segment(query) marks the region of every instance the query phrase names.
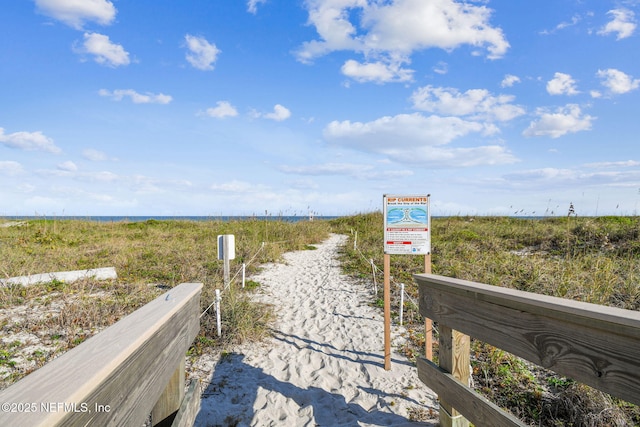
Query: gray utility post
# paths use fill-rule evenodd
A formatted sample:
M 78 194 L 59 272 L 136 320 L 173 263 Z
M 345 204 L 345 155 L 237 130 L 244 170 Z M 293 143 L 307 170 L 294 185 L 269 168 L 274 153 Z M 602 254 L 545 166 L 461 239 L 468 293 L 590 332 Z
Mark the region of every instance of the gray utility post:
M 224 288 L 227 289 L 230 285 L 229 261 L 235 258 L 235 239 L 234 235 L 218 235 L 218 259 L 224 261 Z

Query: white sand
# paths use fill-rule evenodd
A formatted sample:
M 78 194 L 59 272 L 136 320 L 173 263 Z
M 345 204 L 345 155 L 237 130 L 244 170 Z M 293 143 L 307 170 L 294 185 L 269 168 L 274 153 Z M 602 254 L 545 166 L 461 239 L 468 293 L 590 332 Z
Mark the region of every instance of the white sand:
M 333 235 L 316 249 L 285 254 L 286 264 L 268 264 L 260 274 L 251 278 L 262 285 L 258 299 L 274 305 L 277 319 L 272 336 L 265 343 L 240 346 L 218 360 L 208 384 L 203 384 L 203 400 L 195 426 L 433 426 L 437 421 L 413 422 L 409 419 L 427 419 L 431 409 L 432 416 L 437 416 L 435 396 L 418 378 L 415 366 L 393 348 L 402 338 L 403 329 L 396 325 L 392 326 L 392 370 L 384 371 L 383 317 L 381 311 L 368 305 L 372 300 L 372 291 L 341 274 L 336 252 L 345 241 L 345 236 Z

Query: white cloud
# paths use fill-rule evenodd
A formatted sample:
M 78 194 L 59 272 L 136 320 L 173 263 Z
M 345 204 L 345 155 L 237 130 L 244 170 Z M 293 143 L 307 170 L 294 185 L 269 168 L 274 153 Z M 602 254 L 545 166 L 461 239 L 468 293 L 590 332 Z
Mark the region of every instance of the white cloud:
M 104 0 L 34 0 L 39 12 L 62 22 L 76 29 L 82 29 L 85 22 L 91 21 L 103 25 L 108 25 L 112 23 L 115 18 L 116 12 L 114 5 L 110 1 Z
M 562 30 L 566 28 L 574 26 L 579 23 L 582 19 L 583 18 L 579 15 L 574 15 L 571 19 L 571 21 L 564 21 L 559 24 L 552 30 L 544 30 L 540 32 L 540 33 L 544 35 L 548 35 L 554 33 L 559 30 Z
M 511 103 L 515 98 L 510 95 L 502 95 L 494 96 L 484 89 L 471 89 L 461 94 L 457 89 L 428 86 L 415 90 L 411 97 L 415 108 L 424 111 L 457 116 L 467 116 L 476 119 L 507 121 L 524 114 L 525 110 L 521 107 Z
M 555 168 L 545 168 L 517 171 L 503 176 L 504 184 L 520 188 L 524 187 L 545 189 L 552 188 L 574 187 L 578 183 L 581 185 L 598 185 L 608 187 L 625 187 L 637 188 L 640 177 L 640 170 L 625 170 L 597 171 L 590 170 L 590 165 L 585 165 L 588 169 L 576 168 L 567 168 L 563 169 Z
M 17 132 L 10 134 L 5 134 L 3 128 L 0 128 L 0 143 L 10 148 L 14 148 L 29 151 L 44 151 L 53 153 L 57 153 L 61 152 L 61 149 L 55 145 L 53 139 L 46 137 L 41 131 L 31 132 Z
M 556 72 L 553 79 L 547 82 L 546 88 L 548 93 L 552 95 L 575 95 L 580 92 L 576 89 L 576 82 L 571 76 L 571 75 L 559 72 Z
M 65 161 L 65 162 L 58 164 L 57 167 L 59 170 L 67 172 L 74 172 L 78 170 L 77 166 L 74 162 L 70 161 Z
M 624 94 L 640 87 L 640 79 L 634 79 L 629 75 L 616 69 L 608 69 L 606 70 L 598 70 L 596 75 L 603 80 L 602 85 L 609 89 L 612 94 Z
M 413 172 L 408 170 L 380 170 L 372 165 L 368 164 L 338 163 L 326 163 L 306 166 L 288 166 L 284 165 L 279 167 L 279 170 L 286 173 L 302 175 L 319 176 L 327 175 L 331 176 L 338 175 L 342 175 L 354 177 L 360 179 L 388 179 L 404 177 L 413 175 Z
M 256 14 L 257 12 L 257 6 L 260 4 L 265 4 L 267 0 L 248 0 L 247 5 L 247 9 L 249 13 Z
M 99 93 L 100 96 L 109 97 L 116 101 L 121 101 L 124 97 L 129 97 L 133 103 L 140 104 L 154 103 L 155 104 L 167 104 L 171 102 L 172 98 L 170 95 L 149 93 L 141 94 L 131 89 L 119 89 L 111 92 L 105 89 L 101 89 Z
M 414 70 L 404 69 L 398 64 L 391 64 L 383 62 L 374 62 L 360 63 L 354 60 L 347 60 L 342 67 L 341 70 L 344 75 L 353 79 L 359 82 L 373 82 L 377 83 L 394 82 L 402 82 L 412 80 Z
M 443 61 L 439 61 L 433 68 L 433 70 L 435 73 L 443 75 L 448 73 L 448 65 L 447 63 Z
M 111 183 L 119 180 L 120 178 L 119 176 L 111 172 L 107 171 L 101 171 L 99 172 L 87 175 L 86 176 L 88 179 L 92 181 L 107 182 Z
M 511 87 L 516 83 L 520 83 L 521 79 L 517 76 L 509 74 L 506 74 L 504 78 L 501 83 L 501 87 L 505 88 L 506 87 Z
M 265 113 L 253 112 L 253 116 L 257 118 L 261 117 L 277 121 L 283 121 L 287 119 L 291 116 L 291 112 L 285 107 L 277 103 L 274 107 L 274 111 L 270 113 Z
M 96 33 L 85 33 L 83 47 L 77 51 L 80 53 L 86 53 L 94 56 L 94 61 L 100 64 L 115 67 L 130 64 L 129 54 L 122 46 L 111 42 L 108 36 Z
M 548 136 L 552 138 L 557 138 L 568 133 L 574 133 L 591 129 L 592 123 L 595 118 L 591 116 L 583 114 L 579 106 L 574 104 L 569 104 L 564 107 L 559 108 L 554 112 L 550 112 L 543 109 L 538 109 L 537 114 L 539 118 L 537 121 L 532 121 L 529 126 L 522 134 L 527 137 L 540 136 Z
M 93 161 L 103 161 L 108 160 L 108 158 L 107 154 L 101 151 L 93 149 L 84 149 L 82 152 L 82 156 L 86 159 Z
M 243 181 L 233 180 L 225 183 L 215 184 L 210 185 L 210 189 L 217 192 L 230 193 L 253 193 L 262 192 L 268 190 L 268 187 L 261 184 L 256 185 Z
M 228 101 L 219 101 L 216 103 L 217 107 L 208 108 L 205 113 L 211 117 L 217 118 L 234 117 L 238 115 L 236 108 L 231 105 Z
M 217 61 L 218 54 L 222 52 L 217 48 L 215 44 L 209 42 L 203 37 L 194 36 L 187 34 L 185 38 L 189 52 L 186 56 L 187 61 L 194 67 L 200 70 L 213 70 L 214 68 L 213 64 Z
M 612 16 L 612 20 L 605 25 L 602 29 L 598 31 L 598 34 L 602 35 L 617 34 L 616 39 L 620 40 L 631 36 L 635 30 L 637 26 L 634 13 L 627 9 L 623 8 L 609 10 L 607 14 Z
M 478 6 L 468 3 L 460 3 L 453 0 L 443 0 L 426 2 L 422 0 L 397 0 L 385 2 L 371 2 L 367 0 L 310 0 L 305 3 L 309 13 L 308 23 L 316 28 L 319 38 L 302 44 L 296 53 L 297 59 L 305 63 L 335 51 L 345 50 L 363 54 L 366 59 L 365 63 L 346 62 L 342 72 L 349 72 L 361 81 L 373 81 L 380 82 L 385 75 L 392 81 L 404 81 L 409 70 L 403 70 L 402 64 L 410 62 L 410 56 L 414 51 L 432 48 L 437 48 L 449 51 L 467 44 L 474 48 L 486 50 L 488 57 L 492 59 L 502 57 L 509 47 L 502 30 L 489 24 L 491 10 L 484 6 Z M 403 71 L 402 78 L 393 73 L 387 73 L 395 69 Z M 386 70 L 377 64 L 387 64 Z M 375 79 L 365 78 L 375 74 Z
M 640 161 L 631 160 L 627 160 L 628 161 L 605 162 L 589 163 L 584 165 L 585 167 L 594 168 L 617 168 L 640 167 Z
M 325 138 L 335 141 L 339 140 L 353 147 L 363 149 L 367 151 L 384 152 L 392 150 L 401 145 L 405 147 L 415 147 L 439 145 L 447 144 L 457 138 L 472 132 L 481 132 L 485 129 L 480 123 L 466 121 L 456 117 L 444 117 L 432 116 L 426 117 L 418 113 L 412 114 L 402 114 L 391 117 L 386 116 L 371 122 L 332 121 L 323 131 Z
M 472 133 L 484 133 L 493 132 L 492 128 L 477 122 L 467 121 L 454 117 L 424 116 L 418 113 L 381 118 L 368 123 L 344 121 L 335 121 L 326 126 L 323 132 L 324 136 L 328 141 L 362 151 L 383 154 L 392 160 L 407 163 L 429 164 L 434 167 L 452 167 L 491 164 L 511 163 L 517 160 L 502 146 L 485 146 L 469 148 L 452 148 L 442 147 L 456 139 Z
M 17 162 L 13 161 L 0 161 L 0 174 L 8 175 L 12 176 L 13 175 L 17 175 L 23 172 L 23 169 L 21 164 Z
M 535 169 L 519 171 L 504 175 L 504 178 L 508 181 L 556 181 L 560 180 L 567 181 L 574 181 L 578 178 L 578 174 L 576 171 L 569 169 L 547 168 L 542 168 L 540 169 Z

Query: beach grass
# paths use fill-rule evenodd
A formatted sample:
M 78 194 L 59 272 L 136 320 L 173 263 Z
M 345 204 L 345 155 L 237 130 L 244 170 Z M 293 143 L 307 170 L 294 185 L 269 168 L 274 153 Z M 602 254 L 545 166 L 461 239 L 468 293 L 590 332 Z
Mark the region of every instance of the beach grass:
M 371 259 L 380 270 L 383 256 L 383 219 L 380 211 L 323 221 L 288 222 L 279 220 L 205 221 L 165 220 L 102 222 L 75 220 L 32 220 L 9 223 L 0 219 L 0 228 L 0 278 L 59 271 L 114 267 L 119 275 L 116 280 L 98 281 L 88 278 L 70 284 L 58 281 L 30 286 L 0 286 L 0 326 L 3 332 L 0 342 L 0 389 L 8 385 L 182 282 L 203 282 L 202 311 L 214 301 L 216 289 L 223 289 L 223 262 L 217 259 L 217 235 L 235 234 L 236 258 L 230 262 L 232 277 L 245 262 L 248 276 L 262 263 L 278 261 L 285 251 L 312 250 L 333 231 L 351 237 L 340 253 L 343 272 L 372 286 Z M 481 217 L 432 218 L 432 273 L 543 294 L 640 311 L 640 219 L 636 217 L 557 217 L 536 219 Z M 640 425 L 639 408 L 536 367 L 500 350 L 474 340 L 472 351 L 474 383 L 477 390 L 531 424 L 543 426 L 570 426 Z M 247 340 L 259 340 L 267 334 L 273 317 L 272 308 L 253 302 L 249 294 L 261 285 L 251 280 L 243 290 L 237 276 L 231 289 L 223 292 L 222 314 L 223 336 L 217 337 L 214 312 L 210 309 L 201 317 L 201 330 L 189 353 L 196 356 L 212 347 L 219 349 Z M 404 282 L 409 296 L 418 297 L 412 274 L 424 272 L 424 257 L 392 255 L 392 287 Z M 424 345 L 423 321 L 411 299 L 407 299 L 403 310 L 409 341 L 401 350 L 411 357 L 420 356 Z M 370 302 L 382 301 L 382 286 L 378 286 L 379 292 Z
M 640 310 L 640 217 L 556 217 L 533 219 L 476 216 L 432 218 L 432 272 L 436 274 L 531 292 L 633 310 Z M 472 339 L 472 361 L 474 383 L 477 390 L 525 421 L 542 426 L 579 426 L 640 425 L 640 408 L 546 371 L 492 346 Z M 343 268 L 352 276 L 368 282 L 372 281 L 371 259 L 379 270 L 383 264 L 383 213 L 377 212 L 337 219 L 332 222 L 339 231 L 350 236 L 350 241 L 343 249 L 341 256 Z M 404 283 L 406 291 L 417 300 L 417 288 L 411 275 L 424 272 L 424 256 L 391 255 L 392 294 L 396 295 L 398 283 Z M 408 356 L 424 355 L 423 319 L 417 312 L 417 308 L 409 298 L 404 308 L 410 343 L 403 349 Z M 377 301 L 381 301 L 383 294 L 379 285 Z M 397 298 L 392 304 L 398 306 Z
M 210 221 L 152 220 L 141 222 L 102 222 L 75 220 L 32 220 L 16 222 L 0 221 L 0 254 L 0 279 L 35 274 L 109 267 L 115 267 L 118 279 L 102 281 L 88 278 L 70 283 L 56 281 L 28 286 L 14 285 L 0 286 L 0 326 L 2 333 L 0 344 L 0 388 L 4 388 L 63 352 L 71 348 L 180 283 L 199 282 L 204 284 L 201 300 L 203 312 L 215 300 L 215 289 L 221 289 L 223 301 L 221 305 L 223 334 L 218 338 L 214 312 L 210 308 L 201 318 L 201 330 L 191 351 L 194 356 L 208 347 L 220 347 L 247 339 L 259 339 L 266 333 L 271 314 L 270 308 L 251 301 L 249 293 L 259 287 L 259 283 L 251 282 L 242 290 L 240 268 L 245 262 L 247 276 L 258 270 L 260 264 L 280 260 L 283 252 L 306 249 L 328 237 L 330 226 L 326 221 L 289 222 L 275 218 L 267 220 Z M 217 235 L 233 234 L 235 238 L 235 259 L 230 261 L 230 275 L 235 278 L 230 289 L 223 290 L 223 261 L 217 259 Z

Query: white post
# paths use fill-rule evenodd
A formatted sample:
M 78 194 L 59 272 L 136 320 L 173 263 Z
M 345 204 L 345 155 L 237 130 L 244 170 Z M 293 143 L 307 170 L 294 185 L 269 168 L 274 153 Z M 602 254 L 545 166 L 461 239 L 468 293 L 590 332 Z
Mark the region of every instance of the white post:
M 228 256 L 226 252 L 224 255 L 223 264 L 223 272 L 224 288 L 225 290 L 229 288 L 230 284 L 230 261 Z
M 356 229 L 354 239 L 354 244 L 353 249 L 356 250 L 357 248 L 357 242 L 358 232 Z
M 377 298 L 377 289 L 376 274 L 376 270 L 375 265 L 373 259 L 370 259 L 370 263 L 372 267 L 372 271 L 374 286 L 374 294 Z
M 220 290 L 216 288 L 215 292 L 216 296 L 215 305 L 216 316 L 217 328 L 217 332 L 219 338 L 221 335 L 221 322 L 220 303 L 221 299 L 220 294 Z
M 400 324 L 402 327 L 403 323 L 403 315 L 404 295 L 404 288 L 405 286 L 402 282 L 400 285 L 401 288 L 400 293 Z
M 242 265 L 242 287 L 244 290 L 245 286 L 245 279 L 246 265 L 244 262 Z

